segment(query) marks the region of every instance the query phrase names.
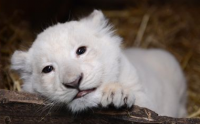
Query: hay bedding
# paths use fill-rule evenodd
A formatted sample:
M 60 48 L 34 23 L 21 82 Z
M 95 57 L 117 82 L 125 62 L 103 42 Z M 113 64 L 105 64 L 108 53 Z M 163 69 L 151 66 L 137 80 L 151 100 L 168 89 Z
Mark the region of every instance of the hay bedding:
M 200 18 L 199 14 L 200 10 L 199 6 L 195 5 L 191 6 L 181 6 L 169 5 L 161 6 L 155 5 L 157 6 L 146 6 L 128 7 L 124 9 L 120 10 L 102 10 L 105 14 L 114 25 L 117 30 L 117 33 L 124 38 L 124 46 L 129 47 L 136 46 L 146 48 L 160 48 L 165 49 L 169 51 L 174 54 L 181 64 L 187 78 L 188 82 L 188 109 L 189 117 L 200 117 L 200 43 L 200 34 L 199 36 L 200 28 Z M 0 82 L 0 88 L 5 89 L 21 91 L 20 86 L 22 83 L 17 74 L 16 74 L 9 70 L 10 64 L 10 57 L 16 49 L 25 49 L 29 47 L 31 43 L 34 39 L 36 35 L 30 27 L 29 23 L 21 18 L 21 14 L 19 12 L 14 12 L 16 13 L 8 18 L 3 18 L 7 16 L 1 15 L 0 32 L 0 37 L 1 45 L 0 52 L 1 50 L 0 67 L 1 73 Z

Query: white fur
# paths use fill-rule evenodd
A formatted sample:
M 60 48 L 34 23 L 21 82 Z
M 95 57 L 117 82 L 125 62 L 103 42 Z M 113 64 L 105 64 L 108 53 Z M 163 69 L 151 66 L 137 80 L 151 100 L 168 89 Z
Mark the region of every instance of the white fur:
M 180 68 L 175 58 L 168 53 L 164 51 L 156 49 L 146 50 L 134 48 L 125 50 L 122 51 L 120 47 L 121 38 L 115 35 L 108 24 L 101 11 L 95 10 L 91 15 L 78 21 L 73 21 L 55 25 L 48 28 L 38 35 L 31 48 L 27 51 L 16 51 L 13 55 L 11 60 L 12 64 L 12 69 L 19 71 L 24 82 L 23 89 L 28 92 L 35 93 L 39 93 L 49 98 L 50 100 L 62 103 L 66 103 L 68 107 L 74 112 L 81 111 L 88 108 L 95 107 L 101 104 L 103 107 L 107 107 L 108 105 L 113 103 L 115 107 L 119 108 L 124 105 L 130 107 L 134 104 L 152 109 L 162 115 L 181 117 L 186 114 L 185 106 L 186 100 L 186 85 L 184 77 Z M 74 81 L 83 72 L 83 79 L 80 85 L 80 89 L 84 90 L 93 88 L 97 88 L 94 92 L 90 93 L 83 97 L 73 100 L 74 96 L 79 92 L 75 89 L 67 88 L 61 83 L 68 83 Z M 87 46 L 87 52 L 80 56 L 76 56 L 76 49 L 81 46 Z M 46 65 L 53 65 L 55 70 L 47 74 L 41 72 Z

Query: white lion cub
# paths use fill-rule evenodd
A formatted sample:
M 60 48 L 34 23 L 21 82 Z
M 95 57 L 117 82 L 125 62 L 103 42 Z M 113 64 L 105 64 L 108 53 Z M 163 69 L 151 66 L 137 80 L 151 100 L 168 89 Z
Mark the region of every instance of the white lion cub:
M 23 90 L 32 93 L 38 93 L 49 98 L 51 100 L 56 102 L 65 103 L 72 112 L 77 112 L 88 108 L 100 106 L 106 107 L 112 103 L 117 108 L 125 105 L 130 108 L 133 104 L 149 108 L 162 115 L 177 117 L 181 117 L 186 114 L 186 110 L 185 106 L 186 102 L 186 85 L 184 77 L 179 65 L 173 56 L 166 52 L 158 49 L 145 50 L 136 48 L 134 49 L 121 50 L 120 46 L 121 42 L 121 38 L 114 34 L 101 11 L 95 10 L 89 16 L 78 21 L 73 21 L 55 25 L 48 28 L 38 35 L 31 48 L 27 51 L 15 51 L 11 60 L 12 65 L 11 68 L 19 72 L 24 82 L 23 86 Z

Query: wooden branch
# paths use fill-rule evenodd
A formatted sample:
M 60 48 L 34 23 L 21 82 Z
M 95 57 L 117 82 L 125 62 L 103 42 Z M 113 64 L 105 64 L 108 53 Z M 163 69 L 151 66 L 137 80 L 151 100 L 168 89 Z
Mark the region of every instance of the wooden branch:
M 52 109 L 51 107 L 49 108 L 42 98 L 33 94 L 4 90 L 0 90 L 0 124 L 14 124 L 18 123 L 21 124 L 25 123 L 30 124 L 42 123 L 49 124 L 63 124 L 61 123 L 69 124 L 73 124 L 77 123 L 84 124 L 106 124 L 110 123 L 117 124 L 146 124 L 195 124 L 200 123 L 200 119 L 190 118 L 175 118 L 160 116 L 154 112 L 146 108 L 142 108 L 135 105 L 132 109 L 116 109 L 112 108 L 106 109 L 98 108 L 100 109 L 93 109 L 86 112 L 77 114 L 73 114 L 66 110 L 65 107 L 57 106 Z

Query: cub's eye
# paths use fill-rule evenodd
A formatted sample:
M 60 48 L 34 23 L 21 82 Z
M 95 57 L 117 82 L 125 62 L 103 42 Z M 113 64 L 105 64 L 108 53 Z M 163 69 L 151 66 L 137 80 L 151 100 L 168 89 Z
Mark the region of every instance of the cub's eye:
M 86 51 L 86 46 L 82 46 L 78 48 L 76 52 L 77 55 L 81 55 L 85 53 Z
M 44 67 L 42 71 L 44 73 L 49 73 L 50 72 L 54 69 L 53 66 L 49 65 L 49 66 Z

